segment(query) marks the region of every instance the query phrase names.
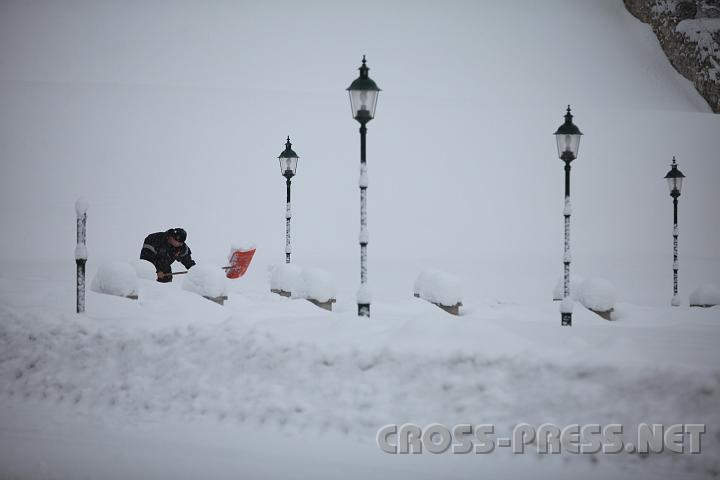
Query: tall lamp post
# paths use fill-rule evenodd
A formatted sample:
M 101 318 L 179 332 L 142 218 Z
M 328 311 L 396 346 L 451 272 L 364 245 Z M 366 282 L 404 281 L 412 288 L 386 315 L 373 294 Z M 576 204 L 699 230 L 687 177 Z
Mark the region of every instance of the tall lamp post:
M 291 179 L 296 174 L 297 164 L 299 158 L 296 153 L 292 150 L 290 140 L 288 135 L 284 150 L 278 157 L 282 174 L 286 179 L 287 192 L 286 197 L 286 246 L 285 250 L 286 258 L 286 263 L 290 264 L 291 246 L 290 224 L 291 216 Z
M 554 134 L 556 138 L 559 158 L 565 163 L 565 195 L 564 218 L 564 256 L 563 260 L 564 268 L 564 281 L 563 300 L 560 307 L 561 315 L 561 326 L 572 326 L 572 310 L 573 305 L 570 296 L 570 265 L 571 261 L 570 244 L 570 217 L 572 212 L 570 198 L 570 178 L 571 162 L 577 158 L 581 133 L 578 127 L 572 121 L 573 117 L 569 104 L 564 123 L 560 126 Z
M 380 90 L 376 84 L 368 75 L 369 69 L 366 65 L 366 60 L 364 55 L 360 69 L 360 75 L 347 89 L 349 93 L 352 115 L 360 124 L 361 149 L 359 186 L 360 190 L 360 221 L 361 225 L 359 239 L 361 254 L 361 285 L 358 291 L 357 299 L 359 316 L 370 317 L 370 295 L 367 284 L 367 248 L 369 237 L 367 226 L 367 193 L 368 181 L 366 161 L 366 135 L 367 131 L 366 124 L 374 118 L 377 100 Z
M 678 199 L 681 194 L 683 179 L 685 177 L 677 167 L 676 159 L 673 157 L 670 171 L 666 174 L 665 179 L 667 180 L 671 198 L 673 199 L 673 286 L 673 297 L 671 301 L 671 306 L 680 306 L 680 300 L 678 296 L 678 271 L 679 267 L 678 256 L 678 237 L 679 233 L 678 226 Z

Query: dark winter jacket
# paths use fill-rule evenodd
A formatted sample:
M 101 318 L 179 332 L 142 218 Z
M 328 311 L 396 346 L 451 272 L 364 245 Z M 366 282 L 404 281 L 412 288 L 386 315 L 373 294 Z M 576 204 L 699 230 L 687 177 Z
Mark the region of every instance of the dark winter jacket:
M 140 258 L 149 261 L 155 265 L 156 271 L 166 273 L 171 273 L 171 264 L 175 261 L 179 261 L 188 269 L 197 264 L 192 260 L 190 248 L 185 244 L 179 247 L 174 247 L 168 243 L 168 232 L 159 232 L 148 235 L 145 239 L 141 251 Z M 167 277 L 167 281 L 171 281 L 172 277 Z

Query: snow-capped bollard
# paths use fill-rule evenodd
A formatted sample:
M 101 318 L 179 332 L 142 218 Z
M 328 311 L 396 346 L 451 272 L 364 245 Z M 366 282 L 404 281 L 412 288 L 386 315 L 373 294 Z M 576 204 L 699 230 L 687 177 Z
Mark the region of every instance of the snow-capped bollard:
M 113 262 L 101 265 L 92 281 L 91 290 L 95 292 L 134 299 L 138 299 L 138 284 L 137 275 L 135 269 L 130 263 L 122 262 Z
M 85 313 L 85 267 L 87 259 L 86 234 L 86 227 L 88 203 L 82 197 L 75 202 L 76 218 L 76 222 L 77 242 L 75 251 L 76 271 L 76 313 Z
M 697 288 L 690 294 L 689 299 L 690 307 L 699 307 L 708 308 L 720 305 L 720 289 L 718 286 L 711 284 L 704 284 Z
M 579 294 L 579 299 L 582 305 L 607 320 L 612 320 L 612 315 L 617 298 L 617 293 L 613 284 L 605 279 L 599 278 L 590 278 L 581 284 Z
M 214 266 L 204 265 L 197 265 L 189 270 L 182 286 L 183 289 L 200 295 L 207 299 L 224 306 L 224 301 L 228 299 L 227 292 L 227 283 L 226 278 L 222 270 Z
M 453 315 L 459 315 L 459 309 L 462 305 L 461 282 L 456 276 L 436 270 L 424 270 L 417 278 L 414 285 L 414 296 L 432 303 L 447 312 Z

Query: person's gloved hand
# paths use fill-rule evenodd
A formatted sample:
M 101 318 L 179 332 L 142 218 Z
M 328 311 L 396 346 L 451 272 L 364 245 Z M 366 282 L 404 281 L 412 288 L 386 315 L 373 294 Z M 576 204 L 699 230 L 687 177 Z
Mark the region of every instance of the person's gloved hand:
M 157 281 L 163 283 L 173 282 L 172 281 L 172 274 L 159 271 L 155 273 L 157 273 Z

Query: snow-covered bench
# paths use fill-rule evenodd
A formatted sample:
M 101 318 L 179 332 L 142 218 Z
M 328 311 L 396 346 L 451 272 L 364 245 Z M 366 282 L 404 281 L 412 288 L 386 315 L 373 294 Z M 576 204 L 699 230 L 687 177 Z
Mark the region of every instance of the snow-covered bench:
M 306 299 L 315 305 L 326 310 L 332 311 L 332 306 L 336 301 L 336 291 L 335 284 L 332 274 L 317 268 L 304 268 L 291 264 L 282 264 L 270 267 L 270 280 L 271 292 L 285 297 Z
M 207 265 L 196 265 L 189 270 L 187 275 L 182 284 L 183 289 L 189 291 L 199 294 L 205 298 L 221 305 L 228 299 L 227 292 L 227 282 L 225 274 L 221 268 Z
M 111 262 L 100 266 L 91 284 L 91 290 L 95 292 L 133 299 L 138 299 L 138 282 L 135 270 L 131 264 L 126 262 Z
M 455 315 L 459 315 L 459 309 L 462 305 L 461 281 L 455 276 L 438 270 L 430 270 L 421 271 L 415 282 L 413 292 L 415 297 L 420 298 L 434 304 L 448 313 Z
M 712 284 L 705 284 L 695 289 L 690 295 L 689 299 L 690 307 L 700 307 L 707 308 L 720 305 L 720 288 Z
M 586 280 L 579 286 L 578 299 L 583 306 L 607 320 L 612 320 L 612 315 L 617 298 L 616 289 L 612 283 L 604 279 L 595 277 Z

